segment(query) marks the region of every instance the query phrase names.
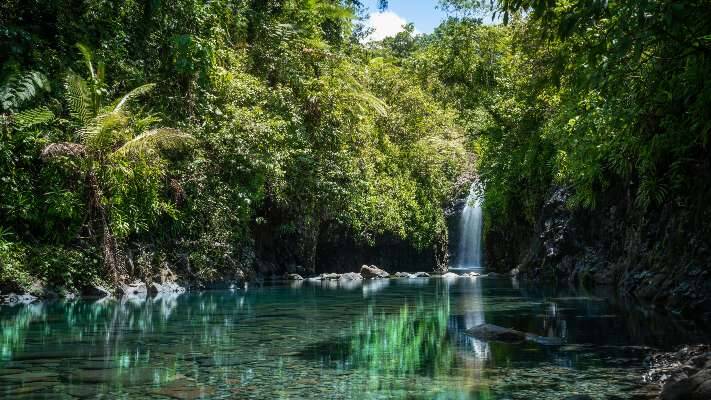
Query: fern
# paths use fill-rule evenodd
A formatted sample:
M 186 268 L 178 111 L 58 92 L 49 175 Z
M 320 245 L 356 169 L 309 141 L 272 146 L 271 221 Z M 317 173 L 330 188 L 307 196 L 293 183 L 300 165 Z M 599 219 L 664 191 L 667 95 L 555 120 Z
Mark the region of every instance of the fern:
M 77 119 L 83 124 L 89 124 L 92 118 L 91 107 L 91 99 L 88 86 L 85 80 L 78 75 L 72 72 L 67 75 L 65 82 L 66 96 L 67 105 L 68 104 L 71 116 Z
M 126 143 L 113 154 L 116 156 L 125 156 L 131 154 L 141 154 L 153 150 L 172 150 L 179 149 L 191 144 L 195 140 L 192 136 L 176 129 L 170 128 L 158 128 L 146 132 L 137 136 Z
M 135 98 L 147 93 L 153 90 L 157 86 L 153 83 L 149 83 L 138 87 L 132 90 L 121 98 L 116 105 L 112 111 L 117 111 L 121 110 L 124 105 L 128 102 Z
M 53 112 L 46 106 L 42 106 L 16 113 L 14 116 L 14 125 L 18 128 L 27 128 L 32 126 L 49 122 L 53 120 L 55 116 Z
M 10 77 L 4 85 L 0 86 L 0 105 L 4 111 L 15 111 L 26 102 L 32 99 L 42 91 L 48 92 L 50 89 L 49 81 L 45 75 L 36 71 L 30 71 L 23 74 L 16 74 Z

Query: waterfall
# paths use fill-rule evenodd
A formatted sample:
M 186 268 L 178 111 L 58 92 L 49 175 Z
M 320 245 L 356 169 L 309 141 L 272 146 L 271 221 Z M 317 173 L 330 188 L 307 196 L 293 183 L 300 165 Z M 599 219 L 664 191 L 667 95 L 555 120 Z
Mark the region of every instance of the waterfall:
M 480 200 L 475 191 L 474 185 L 472 185 L 460 220 L 460 233 L 457 256 L 457 269 L 470 269 L 477 270 L 482 268 L 481 246 L 482 226 L 482 212 L 480 204 Z

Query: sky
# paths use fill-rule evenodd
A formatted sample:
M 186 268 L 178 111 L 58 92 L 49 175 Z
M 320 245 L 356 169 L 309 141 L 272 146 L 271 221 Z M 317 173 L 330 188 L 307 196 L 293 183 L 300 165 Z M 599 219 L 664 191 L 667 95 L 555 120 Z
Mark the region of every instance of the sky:
M 375 31 L 368 40 L 380 40 L 387 36 L 393 36 L 398 32 L 402 30 L 401 26 L 409 22 L 414 23 L 417 33 L 431 33 L 435 27 L 439 25 L 442 20 L 446 18 L 446 13 L 442 10 L 438 9 L 438 0 L 388 0 L 388 7 L 384 12 L 380 12 L 377 6 L 378 0 L 366 0 L 365 3 L 369 10 L 370 16 L 367 24 L 375 29 Z

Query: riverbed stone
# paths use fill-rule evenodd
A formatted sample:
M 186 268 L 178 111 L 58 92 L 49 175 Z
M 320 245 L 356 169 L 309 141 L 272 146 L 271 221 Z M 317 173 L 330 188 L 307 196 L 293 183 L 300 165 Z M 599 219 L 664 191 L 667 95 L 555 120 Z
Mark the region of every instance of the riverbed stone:
M 369 266 L 367 265 L 362 265 L 360 273 L 364 279 L 368 279 L 389 278 L 390 274 L 374 265 Z

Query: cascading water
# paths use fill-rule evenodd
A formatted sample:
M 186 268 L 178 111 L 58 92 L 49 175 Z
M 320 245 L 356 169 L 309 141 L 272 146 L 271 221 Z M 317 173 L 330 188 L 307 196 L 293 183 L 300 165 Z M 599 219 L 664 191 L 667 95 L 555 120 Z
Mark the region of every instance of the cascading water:
M 465 207 L 462 213 L 460 223 L 460 235 L 456 260 L 456 269 L 478 270 L 482 268 L 481 244 L 482 226 L 482 212 L 478 195 L 476 194 L 474 185 L 472 185 L 470 192 L 467 198 Z

